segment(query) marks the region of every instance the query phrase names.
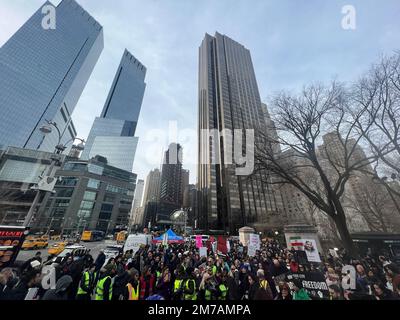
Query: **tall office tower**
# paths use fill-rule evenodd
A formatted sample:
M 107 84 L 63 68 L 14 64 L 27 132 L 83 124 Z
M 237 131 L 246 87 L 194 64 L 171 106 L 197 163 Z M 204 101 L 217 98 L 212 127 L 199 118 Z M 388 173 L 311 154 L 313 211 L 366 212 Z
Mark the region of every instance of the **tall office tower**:
M 39 129 L 49 120 L 56 122 L 62 136 L 62 143 L 66 143 L 77 135 L 71 120 L 71 115 L 99 57 L 103 48 L 103 30 L 101 25 L 73 0 L 63 0 L 56 8 L 56 29 L 43 29 L 42 20 L 47 19 L 40 8 L 31 17 L 0 49 L 0 148 L 4 149 L 8 146 L 36 149 L 53 152 L 58 139 L 58 135 L 55 130 L 45 136 Z M 43 5 L 50 5 L 49 1 Z
M 144 180 L 138 180 L 135 191 L 133 204 L 132 208 L 132 212 L 133 211 L 141 206 L 143 194 L 144 184 Z
M 110 165 L 131 172 L 133 165 L 138 139 L 134 137 L 146 85 L 144 81 L 146 74 L 146 69 L 132 54 L 125 50 L 103 109 L 101 116 L 96 118 L 90 132 L 82 155 L 82 159 L 86 160 L 98 155 L 106 157 Z
M 244 129 L 266 130 L 266 125 L 258 88 L 250 53 L 244 46 L 224 35 L 216 33 L 214 37 L 206 34 L 199 49 L 199 104 L 198 125 L 199 133 L 198 156 L 198 185 L 201 196 L 198 214 L 199 228 L 208 230 L 214 229 L 237 233 L 238 229 L 247 224 L 251 225 L 261 222 L 268 227 L 270 218 L 277 217 L 280 211 L 276 202 L 276 197 L 268 181 L 267 173 L 259 173 L 248 176 L 242 176 L 236 175 L 236 165 L 228 163 L 225 159 L 231 155 L 234 160 L 234 148 L 225 135 L 221 134 L 218 140 L 210 139 L 211 130 L 216 131 L 242 129 L 245 135 Z M 210 135 L 204 135 L 204 130 L 209 131 Z M 219 164 L 212 160 L 219 159 Z
M 161 173 L 159 169 L 155 169 L 150 171 L 146 179 L 142 206 L 144 206 L 149 202 L 158 202 L 159 200 L 159 193 L 160 187 Z
M 180 201 L 182 208 L 183 206 L 184 200 L 184 196 L 185 192 L 189 187 L 189 174 L 190 176 L 189 170 L 183 169 L 182 170 L 181 188 L 181 197 Z
M 271 146 L 275 154 L 277 154 L 281 152 L 281 148 L 279 143 L 279 139 L 276 127 L 274 122 L 271 118 L 266 104 L 263 103 L 261 104 L 266 124 L 266 132 L 268 136 L 268 138 L 271 142 Z
M 171 210 L 168 208 L 180 208 L 182 204 L 182 196 L 183 194 L 181 190 L 182 186 L 182 148 L 179 144 L 171 143 L 168 149 L 165 153 L 164 161 L 163 161 L 161 177 L 160 190 L 160 203 L 166 205 L 167 211 Z M 164 213 L 168 215 L 168 212 Z

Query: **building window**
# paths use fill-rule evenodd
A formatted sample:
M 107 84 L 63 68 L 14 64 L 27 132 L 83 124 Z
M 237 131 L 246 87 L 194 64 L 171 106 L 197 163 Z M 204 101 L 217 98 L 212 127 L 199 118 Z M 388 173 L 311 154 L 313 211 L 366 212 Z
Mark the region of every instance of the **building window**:
M 89 210 L 93 209 L 94 205 L 94 202 L 88 201 L 82 201 L 81 204 L 81 209 L 86 209 L 88 210 L 91 209 Z
M 78 182 L 78 179 L 74 177 L 62 177 L 60 182 L 60 179 L 57 183 L 57 185 L 66 186 L 76 186 Z
M 62 198 L 70 198 L 72 196 L 74 189 L 72 188 L 62 188 L 57 191 L 57 197 Z
M 115 195 L 111 194 L 105 194 L 104 199 L 104 200 L 102 201 L 107 202 L 113 203 L 115 200 Z
M 102 175 L 103 173 L 103 167 L 90 163 L 89 163 L 88 167 L 88 171 L 91 173 L 98 175 Z
M 96 194 L 98 193 L 91 191 L 85 191 L 85 193 L 83 199 L 85 200 L 89 200 L 94 201 L 96 198 Z
M 99 189 L 100 183 L 100 181 L 95 179 L 89 179 L 87 186 L 88 188 Z

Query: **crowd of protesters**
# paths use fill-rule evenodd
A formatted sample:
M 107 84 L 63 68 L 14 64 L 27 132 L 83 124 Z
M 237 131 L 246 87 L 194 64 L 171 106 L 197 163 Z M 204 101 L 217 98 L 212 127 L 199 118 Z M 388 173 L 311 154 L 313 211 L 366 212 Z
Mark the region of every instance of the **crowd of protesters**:
M 344 250 L 339 250 L 336 255 L 329 255 L 322 257 L 321 263 L 309 263 L 297 251 L 288 249 L 280 245 L 277 240 L 269 239 L 264 241 L 254 257 L 248 257 L 246 248 L 237 241 L 230 241 L 230 251 L 225 254 L 214 253 L 210 249 L 207 257 L 202 257 L 194 242 L 179 244 L 142 246 L 137 252 L 128 251 L 106 261 L 105 254 L 101 251 L 95 260 L 89 253 L 80 256 L 67 255 L 50 263 L 56 270 L 56 285 L 54 289 L 43 290 L 43 263 L 40 253 L 23 264 L 18 270 L 7 268 L 0 271 L 0 300 L 25 300 L 30 288 L 38 288 L 36 296 L 42 300 L 198 300 L 202 301 L 215 300 L 312 300 L 316 299 L 347 300 L 369 299 L 374 300 L 400 300 L 400 273 L 399 266 L 385 257 L 368 255 L 359 260 L 349 258 Z M 309 272 L 323 274 L 329 293 L 328 297 L 313 295 L 303 287 L 301 279 L 294 277 L 290 281 L 284 276 L 288 274 L 295 275 Z M 350 277 L 347 272 L 341 272 L 344 265 L 353 265 L 356 271 L 354 289 L 342 288 L 343 277 Z

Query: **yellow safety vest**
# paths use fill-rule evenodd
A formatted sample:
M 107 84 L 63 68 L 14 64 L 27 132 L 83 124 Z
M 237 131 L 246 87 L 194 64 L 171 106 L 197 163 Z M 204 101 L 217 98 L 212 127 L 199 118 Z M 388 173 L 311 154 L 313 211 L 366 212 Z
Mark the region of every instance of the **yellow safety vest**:
M 192 281 L 194 286 L 194 290 L 192 294 L 186 293 L 184 295 L 184 300 L 197 300 L 196 287 L 195 282 L 196 281 L 192 279 L 188 279 L 185 284 L 187 290 L 188 289 L 189 291 L 189 281 Z
M 183 280 L 179 280 L 177 278 L 174 282 L 174 291 L 173 291 L 174 293 L 178 291 L 180 288 Z
M 96 293 L 95 300 L 104 300 L 104 285 L 106 280 L 112 278 L 109 276 L 107 276 L 102 279 L 98 281 L 96 289 Z M 112 296 L 112 285 L 111 283 L 109 290 L 109 300 L 111 300 Z
M 130 282 L 129 284 L 128 282 L 127 286 L 129 294 L 129 299 L 127 300 L 139 300 L 139 283 L 137 286 L 135 291 L 135 289 Z
M 90 275 L 88 271 L 87 270 L 84 274 L 84 283 L 86 287 L 89 287 L 90 281 Z M 81 286 L 81 284 L 78 289 L 77 295 L 85 295 L 89 293 L 90 292 L 86 292 Z
M 227 288 L 224 284 L 220 284 L 219 287 L 220 290 L 222 294 L 220 294 L 222 295 L 218 297 L 218 300 L 226 300 L 227 293 L 228 289 Z

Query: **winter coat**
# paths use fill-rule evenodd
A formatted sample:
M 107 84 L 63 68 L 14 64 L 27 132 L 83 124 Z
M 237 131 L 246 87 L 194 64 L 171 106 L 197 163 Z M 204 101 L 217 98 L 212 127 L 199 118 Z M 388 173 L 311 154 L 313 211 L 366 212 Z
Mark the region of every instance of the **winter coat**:
M 56 285 L 56 289 L 49 289 L 44 295 L 42 299 L 43 300 L 68 300 L 68 290 L 73 281 L 72 277 L 68 275 L 64 275 L 66 276 L 63 276 L 58 280 Z

